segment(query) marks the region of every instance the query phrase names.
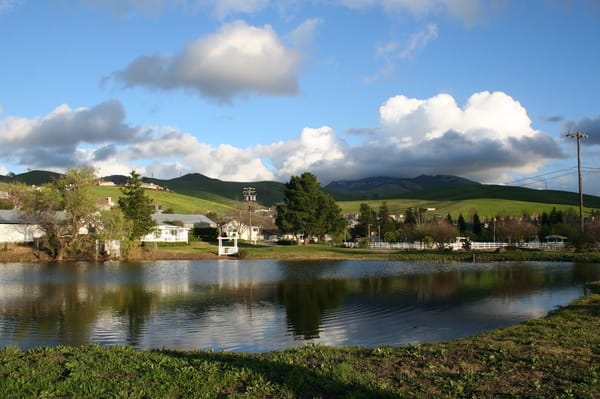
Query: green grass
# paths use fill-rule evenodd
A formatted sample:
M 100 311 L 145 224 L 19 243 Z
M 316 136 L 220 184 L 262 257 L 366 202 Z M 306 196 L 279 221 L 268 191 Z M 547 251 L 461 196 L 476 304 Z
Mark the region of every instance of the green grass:
M 481 198 L 483 199 L 453 200 L 433 200 L 411 199 L 370 200 L 366 201 L 349 201 L 337 202 L 344 213 L 358 213 L 361 203 L 366 203 L 373 209 L 378 210 L 382 203 L 385 201 L 392 214 L 404 214 L 404 211 L 409 208 L 435 208 L 425 214 L 427 217 L 435 215 L 446 217 L 449 213 L 455 221 L 461 213 L 465 218 L 477 213 L 482 220 L 499 216 L 519 216 L 524 214 L 533 215 L 540 215 L 544 212 L 549 213 L 554 207 L 558 210 L 566 211 L 570 209 L 577 215 L 579 211 L 577 206 L 567 205 L 559 203 L 551 203 L 520 201 L 501 199 L 497 199 Z M 586 207 L 584 211 L 588 215 L 592 209 Z
M 209 212 L 213 212 L 221 215 L 229 212 L 237 206 L 240 207 L 239 203 L 223 198 L 211 200 L 170 192 L 150 190 L 144 192 L 156 203 L 162 205 L 163 209 L 172 209 L 174 213 L 180 213 L 185 214 L 198 213 L 205 214 Z M 122 194 L 120 188 L 107 186 L 94 186 L 91 193 L 98 198 L 111 197 L 116 204 L 118 199 Z
M 0 398 L 38 397 L 43 398 L 363 398 L 441 397 L 448 398 L 544 397 L 555 398 L 589 398 L 600 397 L 600 295 L 596 294 L 581 299 L 542 318 L 477 336 L 446 342 L 403 347 L 380 347 L 376 348 L 309 346 L 278 352 L 254 354 L 202 351 L 138 350 L 128 347 L 102 348 L 98 346 L 42 348 L 27 350 L 8 348 L 0 350 Z

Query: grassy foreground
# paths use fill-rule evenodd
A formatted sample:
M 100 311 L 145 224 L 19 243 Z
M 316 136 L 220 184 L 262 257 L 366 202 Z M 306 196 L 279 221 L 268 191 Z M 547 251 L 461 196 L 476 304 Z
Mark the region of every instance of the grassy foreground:
M 286 351 L 255 354 L 198 351 L 182 352 L 163 350 L 142 351 L 127 347 L 102 348 L 98 346 L 42 348 L 27 350 L 8 348 L 0 351 L 0 398 L 38 397 L 43 398 L 369 398 L 436 397 L 555 397 L 600 398 L 600 294 L 594 294 L 583 298 L 542 318 L 474 337 L 441 343 L 402 347 L 358 348 L 333 348 L 322 346 L 308 346 Z

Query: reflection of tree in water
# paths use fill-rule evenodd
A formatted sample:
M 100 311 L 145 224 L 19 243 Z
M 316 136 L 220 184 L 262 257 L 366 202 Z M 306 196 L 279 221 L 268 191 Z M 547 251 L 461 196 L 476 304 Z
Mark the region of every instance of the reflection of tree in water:
M 285 280 L 278 285 L 277 292 L 277 299 L 285 306 L 287 316 L 288 324 L 292 329 L 295 336 L 301 336 L 305 339 L 315 338 L 319 336 L 320 325 L 323 314 L 328 310 L 336 308 L 340 306 L 346 293 L 346 282 L 343 280 L 321 280 L 317 278 L 297 280 Z
M 127 319 L 127 341 L 129 345 L 137 345 L 139 342 L 139 338 L 147 318 L 150 313 L 155 297 L 155 295 L 145 290 L 143 286 L 137 285 L 124 285 L 119 287 L 116 292 L 107 293 L 103 301 L 104 304 L 110 306 L 119 316 Z
M 54 340 L 58 343 L 68 345 L 80 345 L 89 343 L 90 327 L 97 318 L 99 299 L 102 295 L 101 290 L 92 289 L 76 284 L 67 284 L 61 285 L 45 284 L 37 286 L 38 293 L 35 298 L 23 298 L 15 302 L 7 304 L 4 308 L 2 315 L 4 319 L 11 319 L 15 321 L 15 340 L 27 339 L 27 335 L 31 333 L 31 326 L 35 325 L 38 340 L 46 339 L 45 343 L 49 344 Z

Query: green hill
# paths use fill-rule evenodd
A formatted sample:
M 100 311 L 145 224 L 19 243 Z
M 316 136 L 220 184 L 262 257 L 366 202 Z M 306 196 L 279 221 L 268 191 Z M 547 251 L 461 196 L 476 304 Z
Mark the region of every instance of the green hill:
M 325 187 L 325 191 L 332 193 L 345 213 L 357 213 L 361 203 L 366 202 L 372 207 L 377 208 L 385 201 L 393 214 L 401 214 L 408 208 L 421 208 L 430 209 L 432 213 L 444 216 L 450 213 L 454 218 L 460 213 L 466 216 L 477 212 L 480 217 L 492 217 L 502 215 L 540 214 L 545 211 L 549 212 L 553 207 L 564 210 L 572 209 L 578 212 L 579 198 L 578 193 L 549 190 L 536 190 L 521 187 L 479 184 L 463 178 L 443 176 L 422 176 L 412 179 L 401 179 L 381 177 L 351 181 L 335 182 Z M 197 174 L 190 174 L 168 180 L 144 178 L 144 182 L 151 182 L 171 190 L 171 192 L 147 190 L 148 195 L 165 209 L 170 209 L 177 213 L 201 213 L 214 212 L 221 215 L 229 212 L 233 209 L 244 209 L 243 188 L 250 186 L 256 189 L 258 202 L 264 206 L 271 206 L 283 199 L 284 184 L 277 182 L 227 182 Z M 32 171 L 11 177 L 0 176 L 0 182 L 18 181 L 39 185 L 55 179 L 60 175 L 52 172 Z M 121 194 L 118 187 L 97 186 L 94 191 L 98 198 L 111 196 L 115 202 Z M 587 214 L 593 209 L 600 209 L 600 197 L 585 195 L 584 202 Z M 126 183 L 127 176 L 110 176 L 103 178 L 119 184 Z

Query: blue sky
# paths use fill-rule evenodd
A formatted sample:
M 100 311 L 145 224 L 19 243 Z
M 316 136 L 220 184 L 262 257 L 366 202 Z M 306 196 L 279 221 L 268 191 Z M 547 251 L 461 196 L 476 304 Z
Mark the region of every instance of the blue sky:
M 170 178 L 193 172 L 231 181 L 284 180 L 309 170 L 322 182 L 378 176 L 414 177 L 421 174 L 452 174 L 483 182 L 577 191 L 576 140 L 564 138 L 568 131 L 583 131 L 590 136 L 582 141 L 582 158 L 585 193 L 600 195 L 597 158 L 600 152 L 599 65 L 600 1 L 419 0 L 0 0 L 0 174 L 37 169 L 63 171 L 70 166 L 93 165 L 100 175 L 127 174 L 133 169 L 147 176 Z

